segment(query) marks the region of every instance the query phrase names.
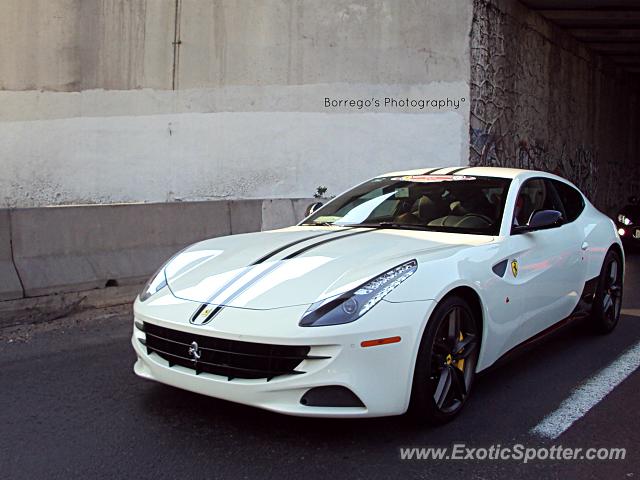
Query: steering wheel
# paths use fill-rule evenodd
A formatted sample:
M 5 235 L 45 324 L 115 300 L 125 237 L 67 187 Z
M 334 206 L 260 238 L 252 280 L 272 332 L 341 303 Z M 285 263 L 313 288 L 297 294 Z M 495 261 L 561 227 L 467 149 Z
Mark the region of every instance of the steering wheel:
M 462 218 L 459 223 L 463 221 L 464 219 L 469 218 L 476 217 L 481 219 L 487 223 L 490 226 L 493 222 L 491 218 L 485 215 L 477 213 L 466 213 Z

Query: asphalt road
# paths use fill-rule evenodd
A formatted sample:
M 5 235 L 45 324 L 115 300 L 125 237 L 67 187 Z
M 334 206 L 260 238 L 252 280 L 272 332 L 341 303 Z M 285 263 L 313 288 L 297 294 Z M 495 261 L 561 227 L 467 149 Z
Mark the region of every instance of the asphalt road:
M 131 369 L 135 358 L 130 345 L 131 321 L 126 312 L 103 319 L 63 319 L 53 326 L 0 334 L 0 478 L 151 478 L 155 479 L 244 478 L 419 478 L 640 478 L 640 422 L 638 414 L 640 375 L 636 371 L 555 441 L 544 441 L 529 431 L 567 398 L 576 387 L 640 341 L 640 255 L 628 256 L 623 315 L 616 332 L 604 337 L 592 336 L 584 326 L 571 327 L 507 364 L 478 378 L 473 397 L 460 418 L 441 428 L 416 427 L 404 418 L 333 420 L 288 417 L 201 396 L 136 378 Z M 578 447 L 626 447 L 626 460 L 592 461 L 536 461 L 526 464 L 514 461 L 466 461 L 400 460 L 400 447 L 450 447 L 457 442 L 473 447 L 522 444 L 529 447 L 558 445 Z

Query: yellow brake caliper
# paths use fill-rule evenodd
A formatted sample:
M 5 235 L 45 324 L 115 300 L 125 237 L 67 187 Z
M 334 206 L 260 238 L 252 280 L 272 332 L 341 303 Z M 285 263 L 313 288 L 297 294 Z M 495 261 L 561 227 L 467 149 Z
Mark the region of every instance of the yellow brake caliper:
M 461 359 L 456 362 L 456 367 L 462 371 L 464 371 L 464 359 Z M 464 337 L 463 336 L 462 331 L 460 331 L 459 336 L 459 340 L 462 341 Z M 457 351 L 456 353 L 458 353 Z

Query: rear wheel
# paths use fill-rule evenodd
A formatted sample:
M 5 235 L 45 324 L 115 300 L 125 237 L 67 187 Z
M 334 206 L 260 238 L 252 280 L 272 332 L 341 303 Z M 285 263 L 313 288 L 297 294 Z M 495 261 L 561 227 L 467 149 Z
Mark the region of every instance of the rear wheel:
M 601 271 L 597 287 L 591 314 L 593 326 L 598 333 L 605 334 L 611 332 L 616 326 L 618 322 L 622 305 L 623 279 L 622 275 L 623 271 L 621 256 L 615 250 L 610 250 L 605 257 Z
M 436 308 L 429 321 L 421 342 L 414 374 L 411 400 L 409 413 L 416 419 L 433 424 L 442 424 L 451 420 L 461 411 L 469 396 L 475 373 L 481 335 L 477 322 L 469 305 L 462 297 L 450 296 L 442 301 Z

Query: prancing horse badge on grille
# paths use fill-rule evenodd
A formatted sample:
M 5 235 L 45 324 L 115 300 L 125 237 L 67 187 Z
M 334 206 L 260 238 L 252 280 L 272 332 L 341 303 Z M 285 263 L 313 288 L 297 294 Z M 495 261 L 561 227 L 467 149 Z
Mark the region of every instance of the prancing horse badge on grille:
M 193 341 L 190 346 L 188 352 L 191 357 L 195 361 L 199 360 L 201 356 L 201 352 L 197 343 L 197 342 Z

